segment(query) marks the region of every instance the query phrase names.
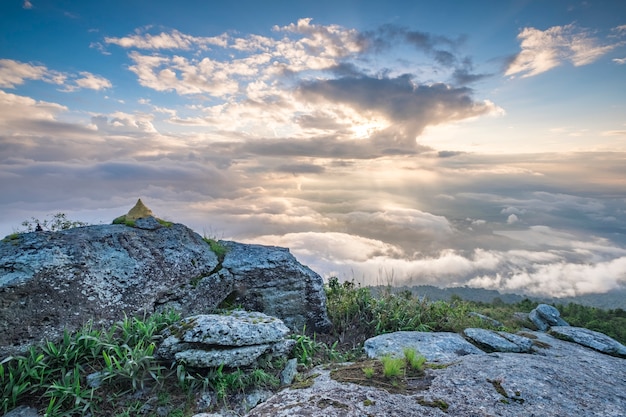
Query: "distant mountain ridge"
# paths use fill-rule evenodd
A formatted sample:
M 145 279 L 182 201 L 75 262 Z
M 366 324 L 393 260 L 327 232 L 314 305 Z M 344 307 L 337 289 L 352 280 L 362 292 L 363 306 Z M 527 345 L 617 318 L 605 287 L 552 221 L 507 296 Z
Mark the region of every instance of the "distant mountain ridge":
M 496 290 L 491 290 L 479 288 L 465 287 L 455 287 L 441 288 L 430 285 L 420 285 L 416 286 L 410 286 L 393 287 L 393 292 L 410 291 L 415 295 L 423 296 L 432 300 L 450 300 L 454 294 L 465 300 L 470 301 L 491 303 L 497 298 L 505 303 L 510 304 L 519 302 L 527 298 L 534 301 L 551 304 L 565 304 L 573 303 L 607 310 L 620 308 L 626 310 L 626 289 L 619 289 L 604 293 L 594 293 L 571 297 L 558 298 L 554 297 L 539 297 L 509 293 L 501 293 Z M 387 287 L 382 286 L 372 287 L 375 291 L 380 291 Z

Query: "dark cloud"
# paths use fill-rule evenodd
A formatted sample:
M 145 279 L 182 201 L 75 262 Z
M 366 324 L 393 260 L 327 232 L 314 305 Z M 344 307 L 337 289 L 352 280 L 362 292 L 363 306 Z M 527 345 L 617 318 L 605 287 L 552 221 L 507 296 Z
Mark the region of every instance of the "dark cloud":
M 376 135 L 374 142 L 379 146 L 389 143 L 395 144 L 392 148 L 407 152 L 414 151 L 416 146 L 415 138 L 427 127 L 447 122 L 456 121 L 489 113 L 493 109 L 484 103 L 475 101 L 472 97 L 472 90 L 465 87 L 456 88 L 441 83 L 426 85 L 415 84 L 410 75 L 406 74 L 395 78 L 375 78 L 365 76 L 303 82 L 299 88 L 299 95 L 306 100 L 316 101 L 325 100 L 335 103 L 339 102 L 347 104 L 362 112 L 377 112 L 392 121 L 392 127 Z
M 276 171 L 281 172 L 296 174 L 317 174 L 322 173 L 325 171 L 324 167 L 318 165 L 302 163 L 303 164 L 290 164 L 280 165 L 276 167 Z

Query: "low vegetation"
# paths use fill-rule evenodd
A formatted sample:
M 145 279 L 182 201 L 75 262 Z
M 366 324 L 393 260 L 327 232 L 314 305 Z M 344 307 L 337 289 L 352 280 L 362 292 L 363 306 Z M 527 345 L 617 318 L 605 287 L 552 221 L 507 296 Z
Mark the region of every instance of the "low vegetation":
M 80 227 L 89 225 L 89 223 L 75 220 L 69 219 L 65 213 L 60 212 L 46 216 L 43 220 L 33 217 L 21 222 L 21 227 L 17 233 L 35 232 L 38 225 L 45 231 L 57 231 L 70 229 L 76 227 Z
M 0 413 L 22 404 L 37 406 L 47 417 L 91 415 L 96 416 L 166 415 L 183 417 L 195 414 L 199 399 L 206 395 L 212 399 L 211 406 L 218 408 L 233 401 L 233 397 L 259 387 L 278 388 L 278 376 L 288 358 L 267 362 L 253 369 L 225 369 L 221 367 L 201 372 L 179 365 L 172 367 L 157 360 L 153 355 L 163 329 L 180 319 L 176 313 L 156 313 L 149 317 L 128 317 L 109 328 L 97 328 L 90 322 L 75 334 L 65 333 L 61 341 L 51 341 L 29 349 L 24 355 L 5 358 L 0 365 Z M 309 368 L 322 363 L 353 361 L 354 366 L 336 368 L 333 375 L 392 390 L 415 389 L 415 381 L 428 365 L 418 351 L 406 350 L 403 358 L 384 358 L 380 361 L 368 360 L 362 354 L 362 343 L 369 337 L 398 330 L 449 331 L 457 332 L 467 327 L 493 327 L 468 313 L 474 311 L 499 320 L 505 330 L 516 331 L 521 324 L 513 318 L 513 312 L 530 312 L 537 304 L 527 299 L 512 305 L 496 300 L 491 303 L 468 302 L 456 297 L 449 301 L 430 301 L 406 291 L 395 293 L 390 288 L 374 296 L 369 288 L 331 278 L 326 287 L 328 314 L 334 325 L 334 331 L 328 335 L 309 334 L 305 329 L 291 337 L 297 342 L 291 357 L 297 358 L 300 367 Z M 626 343 L 626 313 L 622 310 L 604 310 L 571 304 L 557 307 L 570 324 L 600 331 L 622 342 Z M 216 241 L 206 239 L 216 253 L 226 249 Z

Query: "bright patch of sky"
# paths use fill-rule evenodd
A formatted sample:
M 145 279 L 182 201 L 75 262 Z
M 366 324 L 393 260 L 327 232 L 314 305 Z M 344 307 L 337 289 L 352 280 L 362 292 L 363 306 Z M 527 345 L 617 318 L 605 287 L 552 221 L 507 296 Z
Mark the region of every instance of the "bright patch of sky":
M 288 246 L 301 261 L 326 277 L 333 275 L 366 283 L 385 283 L 393 277 L 394 284 L 470 285 L 533 294 L 569 295 L 614 289 L 626 285 L 626 99 L 626 3 L 611 1 L 458 1 L 237 2 L 231 5 L 197 1 L 69 2 L 14 0 L 0 5 L 0 234 L 10 234 L 24 219 L 59 212 L 94 223 L 107 222 L 128 210 L 139 196 L 159 216 L 188 225 L 198 232 L 241 241 Z

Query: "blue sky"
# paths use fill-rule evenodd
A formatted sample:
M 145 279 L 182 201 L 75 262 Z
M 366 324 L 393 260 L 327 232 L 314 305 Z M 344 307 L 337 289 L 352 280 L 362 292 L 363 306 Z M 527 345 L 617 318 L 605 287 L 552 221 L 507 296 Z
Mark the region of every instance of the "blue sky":
M 573 295 L 624 287 L 626 278 L 626 3 L 614 1 L 413 1 L 221 2 L 98 1 L 3 1 L 0 16 L 0 235 L 17 231 L 22 220 L 62 212 L 89 223 L 105 223 L 128 210 L 139 197 L 160 217 L 186 224 L 198 232 L 239 241 L 286 246 L 303 262 L 324 276 L 336 275 L 364 283 L 467 285 L 528 294 Z

